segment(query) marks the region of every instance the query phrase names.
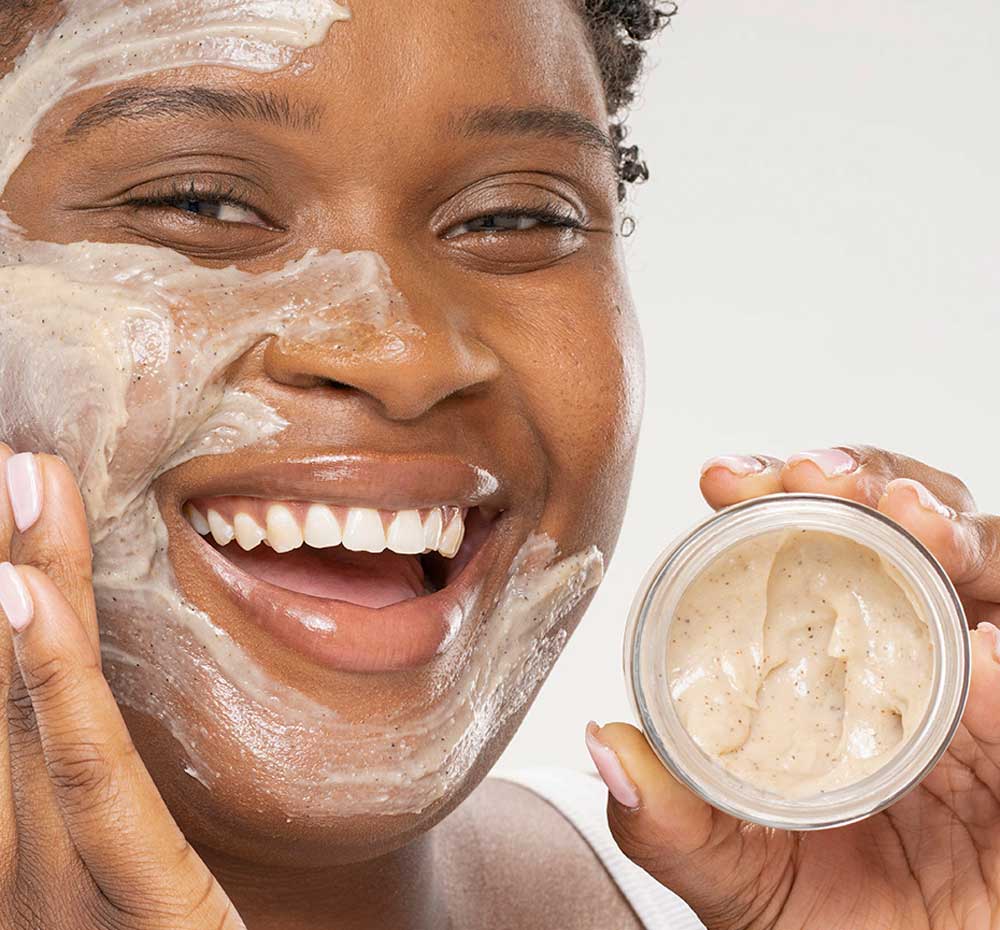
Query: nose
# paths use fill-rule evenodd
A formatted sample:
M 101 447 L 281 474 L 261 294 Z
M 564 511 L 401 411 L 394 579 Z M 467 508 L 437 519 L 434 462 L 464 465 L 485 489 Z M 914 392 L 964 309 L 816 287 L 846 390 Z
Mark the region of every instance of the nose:
M 302 388 L 332 386 L 365 394 L 378 403 L 387 418 L 400 421 L 416 419 L 447 398 L 482 390 L 500 374 L 500 364 L 496 354 L 457 318 L 458 314 L 420 314 L 419 325 L 403 325 L 382 333 L 371 333 L 356 343 L 338 339 L 329 342 L 290 338 L 271 341 L 265 350 L 263 362 L 266 373 L 275 382 Z

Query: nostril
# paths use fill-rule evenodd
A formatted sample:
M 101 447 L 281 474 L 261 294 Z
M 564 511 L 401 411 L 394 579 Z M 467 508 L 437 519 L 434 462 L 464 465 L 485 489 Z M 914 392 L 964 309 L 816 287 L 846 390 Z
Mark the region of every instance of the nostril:
M 337 390 L 351 390 L 352 386 L 345 382 L 327 378 L 321 375 L 302 372 L 303 373 L 284 372 L 279 379 L 274 379 L 287 386 L 303 389 L 312 389 L 326 387 Z

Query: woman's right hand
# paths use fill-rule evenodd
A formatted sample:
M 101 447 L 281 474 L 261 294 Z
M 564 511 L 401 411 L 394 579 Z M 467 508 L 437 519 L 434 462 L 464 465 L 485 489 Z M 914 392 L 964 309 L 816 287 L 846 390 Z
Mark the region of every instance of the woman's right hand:
M 178 828 L 135 748 L 101 668 L 97 621 L 91 578 L 91 550 L 82 500 L 70 470 L 56 457 L 17 455 L 0 443 L 0 567 L 0 661 L 0 686 L 7 722 L 0 726 L 0 928 L 17 930 L 246 930 L 232 903 Z

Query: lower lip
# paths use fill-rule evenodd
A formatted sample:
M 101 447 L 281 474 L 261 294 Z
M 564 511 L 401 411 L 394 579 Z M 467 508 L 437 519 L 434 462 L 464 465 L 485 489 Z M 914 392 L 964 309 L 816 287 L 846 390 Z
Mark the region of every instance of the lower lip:
M 424 665 L 449 647 L 479 600 L 489 568 L 496 563 L 502 534 L 497 532 L 501 518 L 495 522 L 475 555 L 452 582 L 437 592 L 376 609 L 339 601 L 318 598 L 284 589 L 245 573 L 192 531 L 209 568 L 223 586 L 226 595 L 250 619 L 284 645 L 321 666 L 344 671 L 371 673 L 413 668 Z

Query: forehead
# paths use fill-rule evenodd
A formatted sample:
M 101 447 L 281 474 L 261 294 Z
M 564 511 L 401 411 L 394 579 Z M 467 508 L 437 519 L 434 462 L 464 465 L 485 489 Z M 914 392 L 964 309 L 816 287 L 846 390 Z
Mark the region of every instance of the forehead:
M 355 0 L 351 4 L 352 20 L 332 27 L 324 43 L 303 56 L 316 67 L 295 80 L 281 77 L 302 96 L 322 106 L 330 123 L 355 132 L 359 138 L 387 125 L 395 145 L 425 141 L 457 113 L 494 106 L 551 108 L 578 112 L 599 127 L 608 125 L 604 91 L 584 21 L 575 0 L 426 0 L 414 3 L 391 0 Z
M 253 74 L 245 70 L 198 66 L 173 71 L 167 70 L 134 79 L 137 84 L 169 85 L 190 83 L 192 70 L 209 83 L 231 84 L 266 83 L 346 118 L 360 110 L 373 121 L 399 111 L 435 111 L 486 103 L 549 106 L 577 110 L 600 126 L 607 120 L 604 90 L 578 0 L 421 0 L 415 3 L 396 0 L 350 0 L 350 20 L 333 24 L 322 43 L 298 53 L 299 66 L 267 74 Z M 102 96 L 110 88 L 105 87 L 76 95 L 58 107 L 63 115 Z M 239 20 L 238 4 L 232 3 L 231 19 Z
M 522 102 L 538 98 L 538 102 L 589 103 L 604 109 L 598 72 L 590 47 L 586 27 L 575 0 L 425 0 L 413 3 L 396 0 L 355 0 L 351 3 L 352 21 L 343 28 L 331 30 L 326 43 L 312 56 L 323 59 L 328 70 L 342 75 L 348 85 L 378 97 L 429 94 L 501 98 Z

